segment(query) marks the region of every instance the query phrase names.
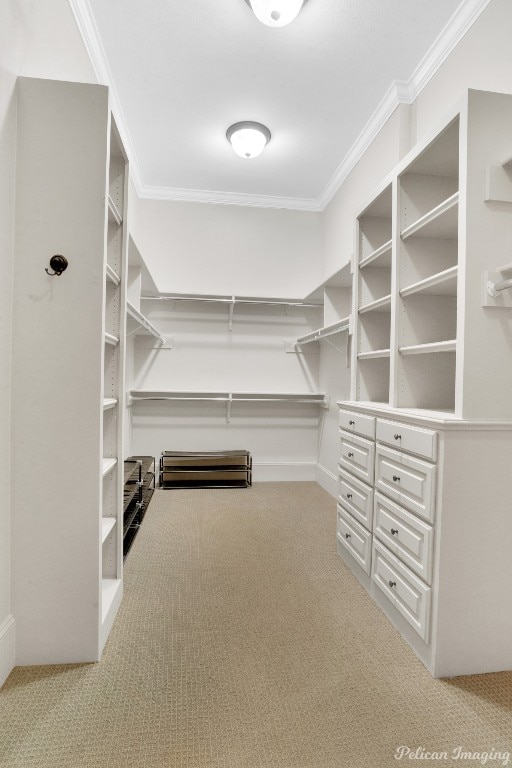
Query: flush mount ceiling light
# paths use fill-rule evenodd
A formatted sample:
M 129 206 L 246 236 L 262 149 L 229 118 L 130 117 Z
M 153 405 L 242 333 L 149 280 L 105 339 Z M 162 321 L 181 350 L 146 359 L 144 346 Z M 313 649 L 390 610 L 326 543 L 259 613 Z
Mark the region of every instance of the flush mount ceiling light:
M 228 128 L 226 135 L 236 154 L 243 158 L 251 159 L 260 155 L 271 138 L 271 134 L 268 128 L 259 123 L 251 121 L 243 121 L 234 124 Z
M 286 25 L 293 21 L 299 13 L 306 0 L 245 0 L 252 9 L 257 18 L 265 25 L 273 27 L 281 27 Z

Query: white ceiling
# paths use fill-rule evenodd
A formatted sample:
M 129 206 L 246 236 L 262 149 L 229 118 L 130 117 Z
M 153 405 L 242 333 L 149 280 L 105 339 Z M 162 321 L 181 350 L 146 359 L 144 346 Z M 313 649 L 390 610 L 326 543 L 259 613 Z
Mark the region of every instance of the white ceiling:
M 413 0 L 308 0 L 295 22 L 279 30 L 261 25 L 243 0 L 72 0 L 75 12 L 91 14 L 94 22 L 88 25 L 89 44 L 107 65 L 134 156 L 139 191 L 148 196 L 175 199 L 221 199 L 267 205 L 279 202 L 292 207 L 318 209 L 349 153 L 395 81 L 409 81 L 437 39 L 437 57 L 448 47 L 451 39 L 474 14 L 487 3 L 477 0 Z M 273 136 L 263 155 L 252 161 L 235 156 L 224 135 L 229 125 L 240 120 L 255 120 L 268 126 Z

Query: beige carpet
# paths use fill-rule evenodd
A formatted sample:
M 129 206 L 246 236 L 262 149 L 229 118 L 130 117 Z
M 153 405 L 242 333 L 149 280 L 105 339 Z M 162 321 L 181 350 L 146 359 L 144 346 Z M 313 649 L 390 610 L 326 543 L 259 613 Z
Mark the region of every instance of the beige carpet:
M 247 490 L 158 491 L 127 561 L 125 598 L 100 665 L 16 668 L 0 693 L 0 766 L 7 768 L 161 768 L 383 768 L 400 765 L 478 766 L 483 762 L 474 753 L 490 752 L 489 766 L 508 764 L 496 752 L 512 751 L 512 672 L 435 682 L 335 554 L 335 502 L 314 483 L 268 483 Z M 397 746 L 448 753 L 437 760 L 394 759 Z M 460 747 L 473 755 L 460 760 L 451 751 Z

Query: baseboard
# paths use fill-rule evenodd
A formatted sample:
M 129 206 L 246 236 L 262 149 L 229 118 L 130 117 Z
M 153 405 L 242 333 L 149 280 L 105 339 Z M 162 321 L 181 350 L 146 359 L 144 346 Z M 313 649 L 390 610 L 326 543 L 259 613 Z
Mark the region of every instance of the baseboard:
M 315 478 L 316 482 L 333 497 L 337 499 L 338 493 L 338 477 L 321 465 L 317 463 Z
M 13 616 L 9 615 L 0 627 L 0 688 L 11 672 L 15 665 L 15 621 Z
M 298 481 L 315 481 L 316 469 L 316 464 L 313 462 L 253 462 L 253 482 L 266 482 L 275 481 L 279 482 Z

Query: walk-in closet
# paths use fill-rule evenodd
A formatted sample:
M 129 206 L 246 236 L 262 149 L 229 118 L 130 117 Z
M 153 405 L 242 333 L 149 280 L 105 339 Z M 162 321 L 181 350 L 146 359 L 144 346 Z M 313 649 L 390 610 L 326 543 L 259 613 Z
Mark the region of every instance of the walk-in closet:
M 416 759 L 454 765 L 508 765 L 512 751 L 512 67 L 510 0 L 366 0 L 160 0 L 154 3 L 89 0 L 13 1 L 0 6 L 0 215 L 2 330 L 0 441 L 4 488 L 0 517 L 0 765 L 6 768 L 221 768 L 367 768 Z

